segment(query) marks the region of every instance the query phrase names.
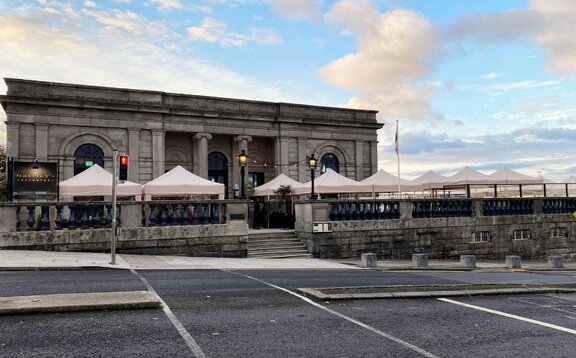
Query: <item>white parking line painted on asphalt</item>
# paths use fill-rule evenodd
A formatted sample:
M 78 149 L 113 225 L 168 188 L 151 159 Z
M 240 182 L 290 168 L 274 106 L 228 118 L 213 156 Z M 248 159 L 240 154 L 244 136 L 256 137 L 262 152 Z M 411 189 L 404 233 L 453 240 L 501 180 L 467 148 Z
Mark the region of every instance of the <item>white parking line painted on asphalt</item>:
M 511 298 L 512 300 L 528 304 L 547 309 L 558 311 L 565 313 L 572 314 L 576 314 L 576 312 L 562 309 L 560 308 L 555 307 L 551 305 L 544 305 L 529 301 L 530 300 L 526 300 L 515 298 Z
M 438 300 L 449 303 L 454 304 L 473 309 L 497 315 L 530 323 L 561 331 L 567 333 L 576 335 L 576 330 L 544 322 L 528 318 L 507 313 L 482 307 L 469 304 L 445 298 L 438 298 Z
M 433 358 L 439 358 L 439 357 L 425 350 L 377 329 L 343 314 L 321 305 L 307 298 L 287 289 L 262 280 L 251 276 L 231 271 L 221 270 L 227 272 L 248 278 L 263 284 L 288 293 L 316 307 L 335 315 L 361 327 L 369 330 L 385 338 L 395 342 L 426 357 Z
M 148 289 L 152 293 L 160 300 L 164 311 L 167 316 L 171 322 L 183 338 L 185 342 L 192 352 L 196 358 L 206 358 L 206 356 L 200 347 L 185 328 L 179 320 L 178 320 L 169 307 L 156 292 L 154 289 L 144 277 L 137 273 L 133 268 L 129 270 L 140 279 Z

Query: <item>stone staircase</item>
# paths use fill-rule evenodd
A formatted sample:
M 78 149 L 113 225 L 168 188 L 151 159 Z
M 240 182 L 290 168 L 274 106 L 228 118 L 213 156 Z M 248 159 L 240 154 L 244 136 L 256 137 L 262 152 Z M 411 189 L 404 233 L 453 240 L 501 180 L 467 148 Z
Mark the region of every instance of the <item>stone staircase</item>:
M 281 258 L 310 258 L 312 257 L 302 242 L 298 238 L 294 232 L 294 230 L 269 230 L 258 232 L 261 230 L 251 230 L 248 237 L 248 249 L 247 258 L 264 258 L 268 259 Z

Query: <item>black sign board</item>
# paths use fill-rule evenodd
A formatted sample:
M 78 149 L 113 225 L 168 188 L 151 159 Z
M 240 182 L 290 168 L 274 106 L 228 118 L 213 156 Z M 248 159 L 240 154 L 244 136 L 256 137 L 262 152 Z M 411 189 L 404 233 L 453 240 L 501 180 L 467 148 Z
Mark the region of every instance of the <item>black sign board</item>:
M 58 188 L 58 164 L 54 162 L 22 162 L 14 160 L 12 166 L 12 189 L 15 199 L 56 199 Z

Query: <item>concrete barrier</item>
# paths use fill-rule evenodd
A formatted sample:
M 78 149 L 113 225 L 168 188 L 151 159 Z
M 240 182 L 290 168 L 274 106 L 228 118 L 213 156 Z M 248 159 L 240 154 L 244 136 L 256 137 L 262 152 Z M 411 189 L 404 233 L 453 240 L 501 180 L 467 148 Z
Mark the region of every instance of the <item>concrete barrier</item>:
M 520 256 L 516 256 L 510 255 L 505 257 L 505 263 L 507 268 L 521 268 L 521 258 Z
M 551 268 L 564 268 L 564 256 L 551 256 L 548 258 L 548 262 Z
M 377 266 L 377 255 L 374 253 L 362 253 L 361 256 L 361 263 L 362 267 L 372 268 L 376 268 Z
M 423 268 L 428 267 L 428 255 L 426 254 L 413 254 L 412 257 L 412 266 L 416 268 Z
M 476 259 L 475 255 L 461 255 L 460 258 L 460 263 L 462 267 L 467 268 L 476 268 Z

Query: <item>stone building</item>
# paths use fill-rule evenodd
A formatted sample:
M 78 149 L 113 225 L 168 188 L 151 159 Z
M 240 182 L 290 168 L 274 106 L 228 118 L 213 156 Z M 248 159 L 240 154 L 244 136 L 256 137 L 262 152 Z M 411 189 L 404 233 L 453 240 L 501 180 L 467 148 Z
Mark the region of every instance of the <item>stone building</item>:
M 0 102 L 7 116 L 7 155 L 21 161 L 60 162 L 60 180 L 68 179 L 95 162 L 110 169 L 114 149 L 129 155 L 129 180 L 144 183 L 179 165 L 203 177 L 226 183 L 228 196 L 233 196 L 234 184 L 239 183 L 240 172 L 237 157 L 243 148 L 249 156 L 247 176 L 252 185 L 259 185 L 283 173 L 301 182 L 309 181 L 309 171 L 306 165 L 307 155 L 314 154 L 324 167 L 330 167 L 350 178 L 360 181 L 377 171 L 377 130 L 383 126 L 376 121 L 376 111 L 339 108 L 167 93 L 163 92 L 56 83 L 6 78 L 7 94 L 0 97 Z

